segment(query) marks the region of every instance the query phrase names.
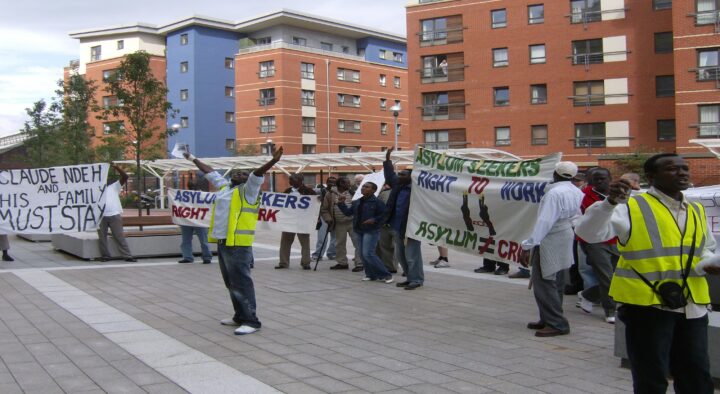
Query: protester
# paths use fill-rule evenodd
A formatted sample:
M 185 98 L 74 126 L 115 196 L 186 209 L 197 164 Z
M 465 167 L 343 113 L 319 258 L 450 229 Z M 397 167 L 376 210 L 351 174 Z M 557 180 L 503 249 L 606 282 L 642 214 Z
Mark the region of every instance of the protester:
M 625 340 L 633 378 L 633 385 L 635 393 L 665 393 L 668 385 L 667 376 L 672 374 L 675 393 L 713 394 L 713 382 L 709 370 L 708 339 L 708 307 L 710 300 L 708 286 L 704 274 L 720 274 L 720 266 L 703 264 L 719 257 L 712 252 L 717 244 L 708 226 L 703 205 L 696 203 L 690 203 L 682 192 L 689 187 L 689 169 L 686 161 L 675 153 L 662 153 L 650 157 L 644 164 L 644 171 L 651 188 L 645 193 L 630 197 L 632 185 L 623 179 L 610 185 L 608 198 L 592 205 L 578 222 L 576 233 L 588 242 L 598 242 L 617 237 L 620 256 L 610 287 L 610 296 L 621 305 L 616 314 L 625 325 Z
M 364 281 L 377 280 L 383 280 L 387 283 L 393 283 L 393 277 L 387 270 L 384 265 L 375 252 L 379 236 L 379 229 L 382 224 L 382 220 L 386 209 L 385 205 L 374 194 L 377 189 L 377 185 L 371 182 L 367 182 L 361 186 L 362 197 L 352 202 L 351 207 L 345 206 L 346 196 L 342 195 L 338 196 L 336 206 L 347 216 L 353 216 L 353 228 L 358 237 L 360 247 L 364 264 L 365 276 Z
M 310 270 L 311 257 L 310 254 L 310 235 L 306 234 L 287 232 L 282 232 L 280 246 L 279 263 L 274 269 L 285 269 L 289 268 L 289 263 L 291 248 L 296 234 L 301 246 L 301 265 L 303 270 Z M 286 189 L 284 193 L 299 195 L 316 195 L 315 190 L 303 184 L 303 176 L 299 173 L 294 173 L 289 178 L 290 188 Z
M 587 183 L 587 179 L 586 174 L 582 173 L 583 172 L 578 172 L 574 178 L 573 176 L 572 182 L 575 186 L 582 190 L 586 187 Z
M 509 271 L 509 263 L 504 263 L 499 261 L 484 257 L 482 266 L 474 270 L 474 272 L 479 273 L 493 273 L 496 275 L 506 275 Z
M 336 265 L 329 268 L 332 270 L 345 270 L 349 268 L 348 264 L 347 249 L 347 238 L 349 237 L 355 250 L 355 266 L 352 272 L 359 272 L 364 270 L 356 235 L 353 230 L 352 217 L 346 216 L 336 205 L 339 196 L 344 196 L 347 205 L 351 203 L 352 196 L 349 192 L 349 181 L 346 177 L 341 177 L 337 180 L 336 187 L 328 192 L 322 202 L 320 213 L 324 220 L 333 231 L 336 242 Z
M 423 285 L 424 279 L 420 241 L 406 237 L 406 233 L 412 189 L 411 170 L 402 170 L 397 175 L 390 157 L 394 149 L 390 147 L 386 152 L 386 159 L 383 163 L 384 178 L 392 188 L 387 207 L 388 212 L 386 220 L 394 232 L 395 244 L 395 255 L 406 276 L 407 280 L 397 284 L 398 287 L 403 287 L 407 290 L 413 290 Z
M 530 270 L 526 268 L 522 267 L 518 267 L 518 271 L 508 275 L 508 278 L 515 279 L 526 279 L 531 277 Z
M 439 252 L 439 257 L 435 260 L 428 263 L 436 268 L 445 268 L 450 267 L 449 261 L 448 258 L 448 249 L 445 247 L 441 246 L 437 246 L 438 254 Z
M 193 235 L 197 237 L 201 247 L 201 255 L 203 264 L 210 264 L 212 259 L 212 253 L 210 250 L 208 242 L 208 229 L 204 227 L 185 225 L 180 225 L 182 241 L 181 245 L 182 259 L 178 263 L 194 263 L 193 247 L 192 243 Z M 201 190 L 195 182 L 189 181 L 187 185 L 188 190 Z
M 397 273 L 397 259 L 395 258 L 394 237 L 394 232 L 385 218 L 384 223 L 380 230 L 380 235 L 376 253 L 383 262 L 387 270 L 391 273 Z M 381 201 L 387 205 L 388 200 L 390 196 L 392 188 L 386 181 L 378 197 Z M 386 210 L 386 217 L 388 213 Z
M 628 182 L 632 190 L 637 191 L 641 190 L 640 183 L 641 179 L 639 174 L 631 172 L 629 172 L 624 174 L 619 178 Z
M 4 261 L 11 262 L 15 260 L 9 255 L 8 251 L 10 247 L 9 242 L 8 236 L 4 234 L 0 234 L 0 250 L 2 250 L 2 261 Z
M 356 174 L 354 177 L 354 184 L 351 186 L 350 191 L 353 195 L 360 186 L 361 185 L 365 175 L 361 174 Z
M 314 252 L 311 255 L 312 260 L 318 261 L 325 253 L 329 260 L 334 260 L 336 257 L 336 243 L 335 232 L 330 227 L 320 213 L 318 220 L 320 226 L 317 230 L 317 239 Z M 320 196 L 320 201 L 322 202 L 328 192 L 334 188 L 336 184 L 337 178 L 333 176 L 329 176 L 327 179 L 327 185 L 319 184 L 315 190 Z
M 540 321 L 528 323 L 527 327 L 536 330 L 535 336 L 546 337 L 569 334 L 570 330 L 569 322 L 563 315 L 562 303 L 565 271 L 571 266 L 573 260 L 572 249 L 574 235 L 571 221 L 580 215 L 580 204 L 584 194 L 570 182 L 577 173 L 577 166 L 571 162 L 559 162 L 556 166 L 553 175 L 553 183 L 542 198 L 538 209 L 536 222 L 530 238 L 522 241 L 521 246 L 523 250 L 521 260 L 526 266 L 529 259 L 532 266 L 531 282 L 540 317 Z
M 279 147 L 272 155 L 272 159 L 253 172 L 235 171 L 229 181 L 218 174 L 209 166 L 197 159 L 189 153 L 184 153 L 185 157 L 190 160 L 204 173 L 206 178 L 218 189 L 212 210 L 209 237 L 210 242 L 216 242 L 218 246 L 218 257 L 220 269 L 225 285 L 229 292 L 234 311 L 233 317 L 220 320 L 222 325 L 238 327 L 233 332 L 237 335 L 251 334 L 261 328 L 261 323 L 257 317 L 255 293 L 250 268 L 254 260 L 252 249 L 260 202 L 258 198 L 265 174 L 273 165 L 279 161 L 283 153 L 283 147 Z
M 111 162 L 111 166 L 118 174 L 121 179 L 109 184 L 105 190 L 106 202 L 105 210 L 98 229 L 100 256 L 99 261 L 109 261 L 111 258 L 107 242 L 108 228 L 110 228 L 113 238 L 116 242 L 120 253 L 126 261 L 131 262 L 137 261 L 132 255 L 124 235 L 122 215 L 123 211 L 119 195 L 129 176 L 118 166 Z
M 578 241 L 586 257 L 586 261 L 594 273 L 598 281 L 598 285 L 584 290 L 578 293 L 581 304 L 581 309 L 587 313 L 591 313 L 593 309 L 593 303 L 599 301 L 602 305 L 605 312 L 606 323 L 615 324 L 615 303 L 608 294 L 611 280 L 619 257 L 619 253 L 616 244 L 616 238 L 612 238 L 599 243 L 590 243 L 581 239 Z M 605 200 L 609 191 L 609 185 L 611 178 L 610 170 L 604 168 L 596 168 L 592 174 L 592 188 L 586 191 L 580 207 L 583 214 L 594 202 Z

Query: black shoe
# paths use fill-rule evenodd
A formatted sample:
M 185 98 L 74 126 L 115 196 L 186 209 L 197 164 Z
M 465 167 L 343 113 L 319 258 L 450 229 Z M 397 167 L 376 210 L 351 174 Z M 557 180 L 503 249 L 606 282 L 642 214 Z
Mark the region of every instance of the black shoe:
M 493 273 L 494 271 L 493 269 L 487 268 L 483 266 L 484 267 L 480 267 L 476 269 L 474 269 L 475 274 L 476 273 Z
M 537 321 L 535 322 L 530 322 L 527 324 L 527 328 L 530 329 L 534 330 L 538 330 L 542 329 L 546 327 L 545 323 L 541 321 Z
M 9 254 L 5 253 L 2 256 L 2 261 L 5 261 L 10 262 L 14 261 L 14 257 L 13 259 Z
M 193 261 L 192 260 L 182 259 L 183 260 L 179 260 L 178 263 L 193 263 Z
M 302 268 L 304 270 L 309 270 L 312 268 L 308 265 L 303 265 Z
M 504 275 L 508 274 L 509 270 L 509 268 L 498 268 L 494 271 L 494 275 Z
M 289 268 L 286 266 L 278 265 L 273 268 L 277 269 L 285 269 Z
M 401 276 L 404 277 L 408 276 L 407 275 L 404 271 Z
M 211 264 L 211 260 L 203 260 L 203 264 Z M 252 266 L 251 267 L 252 269 Z
M 510 275 L 507 277 L 515 279 L 526 278 L 530 278 L 530 274 L 528 271 L 524 270 L 520 270 Z
M 392 274 L 396 274 L 397 272 L 397 270 L 390 270 L 388 271 Z
M 329 268 L 332 270 L 347 270 L 349 268 L 348 265 L 337 264 Z
M 95 260 L 102 262 L 106 262 L 111 260 L 110 257 L 103 257 L 105 256 L 98 258 Z
M 133 257 L 128 257 L 130 258 L 125 258 L 125 261 L 128 262 L 135 262 L 139 261 L 137 259 Z
M 424 286 L 423 285 L 419 283 L 413 282 L 414 283 L 409 283 L 406 287 L 405 285 L 405 290 L 413 290 L 422 286 Z
M 403 281 L 405 282 L 400 282 L 396 284 L 396 287 L 406 287 L 411 283 L 407 281 Z
M 359 272 L 364 271 L 364 267 L 362 266 L 357 266 L 352 269 L 352 272 Z

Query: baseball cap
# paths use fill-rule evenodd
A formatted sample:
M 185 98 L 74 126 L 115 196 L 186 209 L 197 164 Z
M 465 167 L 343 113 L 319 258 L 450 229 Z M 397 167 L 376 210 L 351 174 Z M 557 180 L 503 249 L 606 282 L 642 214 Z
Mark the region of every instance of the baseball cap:
M 578 171 L 578 167 L 575 163 L 568 161 L 564 161 L 562 162 L 558 162 L 555 167 L 555 172 L 559 175 L 564 178 L 568 178 L 569 179 L 575 177 Z

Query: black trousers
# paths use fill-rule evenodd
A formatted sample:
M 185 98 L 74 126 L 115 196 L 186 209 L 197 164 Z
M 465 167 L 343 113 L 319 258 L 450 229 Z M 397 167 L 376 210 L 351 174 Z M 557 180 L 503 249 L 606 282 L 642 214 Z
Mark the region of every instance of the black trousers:
M 618 316 L 625 325 L 627 351 L 631 365 L 634 393 L 665 393 L 668 385 L 667 378 L 668 374 L 672 375 L 674 389 L 677 394 L 712 394 L 714 390 L 713 383 L 709 370 L 708 339 L 708 315 L 694 319 L 687 319 L 683 313 L 676 313 L 655 308 L 631 305 L 622 305 L 618 310 Z

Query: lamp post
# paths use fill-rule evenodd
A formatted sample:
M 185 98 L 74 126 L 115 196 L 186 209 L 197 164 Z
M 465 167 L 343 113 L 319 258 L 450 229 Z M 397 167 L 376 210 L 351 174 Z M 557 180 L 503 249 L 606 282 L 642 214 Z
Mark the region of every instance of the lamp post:
M 399 113 L 402 109 L 399 103 L 397 103 L 389 109 L 393 111 L 394 123 L 394 150 L 397 151 L 398 147 L 398 136 L 399 132 L 398 125 L 398 119 Z
M 270 138 L 267 138 L 265 145 L 267 154 L 271 156 L 273 154 L 274 146 L 275 145 Z M 274 171 L 272 171 L 270 177 L 269 188 L 270 186 L 270 191 L 274 192 L 275 190 L 275 175 Z
M 138 201 L 137 205 L 138 211 L 138 216 L 141 217 L 142 215 L 141 195 L 142 195 L 143 188 L 141 185 L 141 179 L 140 156 L 140 140 L 133 140 L 132 142 L 135 150 L 136 168 L 136 186 L 135 184 L 137 195 Z M 142 230 L 142 226 L 140 229 Z

